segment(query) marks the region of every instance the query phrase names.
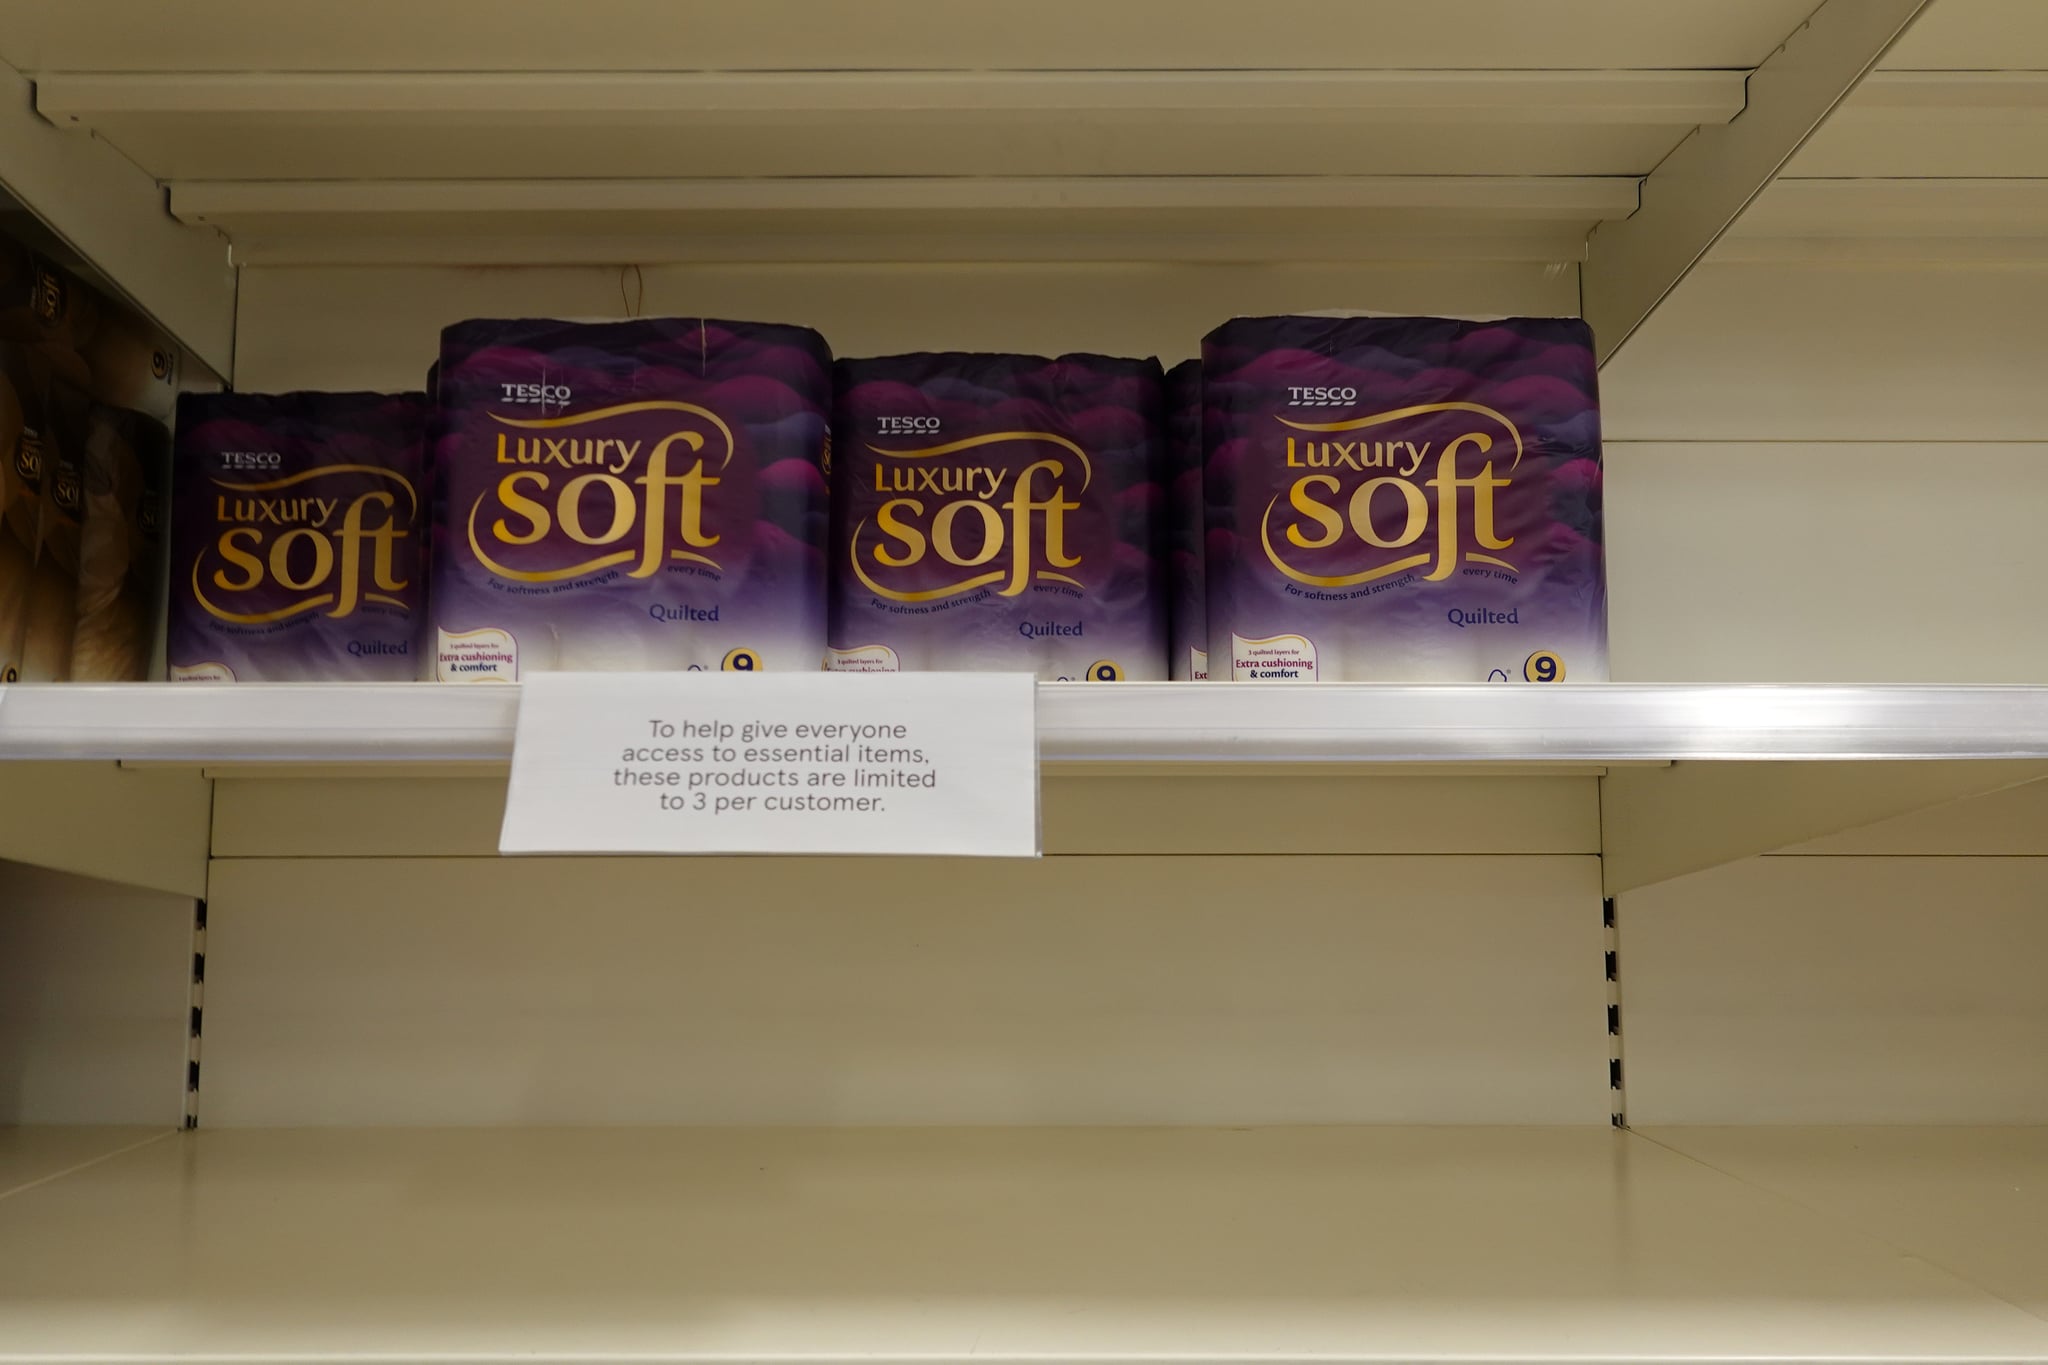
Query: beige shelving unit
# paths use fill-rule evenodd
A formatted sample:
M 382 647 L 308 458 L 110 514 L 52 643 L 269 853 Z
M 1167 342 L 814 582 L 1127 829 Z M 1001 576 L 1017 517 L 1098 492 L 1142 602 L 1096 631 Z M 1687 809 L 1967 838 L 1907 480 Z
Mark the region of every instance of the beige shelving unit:
M 1603 689 L 1041 688 L 1047 858 L 1026 865 L 897 860 L 496 858 L 513 693 L 462 689 L 14 689 L 0 711 L 0 1360 L 2044 1361 L 2048 1339 L 2048 639 L 2041 607 L 2048 452 L 2039 320 L 2048 314 L 2048 11 L 2031 0 L 1042 0 L 753 0 L 360 0 L 349 6 L 0 0 L 0 183 L 223 379 L 243 388 L 417 386 L 443 323 L 465 316 L 675 311 L 810 322 L 847 355 L 934 346 L 1153 351 L 1177 360 L 1231 313 L 1325 308 L 1586 314 L 1602 333 L 1615 686 Z

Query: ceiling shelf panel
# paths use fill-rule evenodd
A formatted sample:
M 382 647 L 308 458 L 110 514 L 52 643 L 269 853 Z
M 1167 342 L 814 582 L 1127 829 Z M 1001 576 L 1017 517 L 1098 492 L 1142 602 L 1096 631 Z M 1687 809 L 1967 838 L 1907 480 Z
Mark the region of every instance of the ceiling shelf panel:
M 2048 9 L 2034 0 L 1937 0 L 1886 56 L 1882 64 L 1886 69 L 1965 70 L 2048 70 Z
M 720 126 L 709 134 L 671 120 L 626 122 L 614 117 L 533 125 L 281 118 L 254 120 L 212 114 L 168 119 L 109 118 L 101 135 L 151 173 L 169 181 L 583 178 L 795 176 L 1326 175 L 1608 176 L 1645 174 L 1691 126 L 1426 123 L 1391 125 L 1361 119 L 1357 127 L 1213 118 L 1163 123 L 1148 116 L 934 117 L 881 113 L 839 116 L 788 129 L 757 123 Z
M 554 223 L 504 224 L 495 236 L 476 236 L 442 220 L 429 233 L 410 223 L 375 231 L 299 232 L 288 226 L 236 233 L 234 258 L 242 265 L 273 267 L 377 266 L 382 267 L 574 266 L 718 267 L 727 266 L 964 267 L 1006 277 L 1039 265 L 1103 265 L 1126 271 L 1173 265 L 1225 267 L 1268 275 L 1293 264 L 1363 269 L 1382 261 L 1427 268 L 1540 264 L 1547 272 L 1584 259 L 1585 226 L 1573 223 L 1488 225 L 1431 218 L 1397 224 L 1305 231 L 1179 215 L 1172 221 L 1103 222 L 1100 217 L 1043 214 L 1027 228 L 1005 228 L 983 220 L 924 217 L 920 230 L 891 230 L 877 223 L 858 231 L 762 231 L 739 228 L 620 232 Z M 991 323 L 990 349 L 1065 350 L 1069 343 L 1033 343 Z M 1071 345 L 1103 350 L 1102 329 L 1071 318 L 1063 330 L 1078 333 Z M 1164 341 L 1149 340 L 1126 349 L 1186 350 L 1201 334 L 1184 328 Z M 1564 298 L 1546 306 L 1552 315 L 1575 310 L 1569 275 Z M 1510 294 L 1496 293 L 1476 305 L 1478 311 L 1500 312 Z M 911 336 L 898 349 L 929 348 L 929 334 Z M 742 302 L 727 312 L 761 314 L 765 304 Z M 1211 325 L 1229 310 L 1204 309 L 1199 326 Z M 1324 307 L 1332 295 L 1305 296 L 1299 307 Z M 679 305 L 692 313 L 707 309 L 693 297 Z M 1261 302 L 1253 311 L 1283 311 L 1278 303 Z M 821 322 L 812 305 L 800 315 L 809 323 Z M 941 288 L 960 282 L 950 273 L 939 280 Z M 410 375 L 388 383 L 414 384 Z
M 1873 73 L 1786 167 L 1787 178 L 2048 178 L 2048 71 L 1933 72 L 1887 70 Z
M 50 73 L 37 78 L 37 107 L 47 118 L 106 130 L 108 116 L 228 115 L 407 121 L 488 119 L 516 125 L 619 116 L 678 126 L 721 126 L 756 121 L 799 126 L 823 117 L 884 113 L 1011 116 L 1257 117 L 1282 122 L 1423 121 L 1689 124 L 1725 120 L 1742 108 L 1743 74 L 1738 71 L 1304 69 L 1009 71 L 974 70 L 577 72 L 547 69 L 514 73 L 264 73 L 145 75 Z
M 1386 254 L 1388 238 L 1434 254 L 1501 259 L 1577 259 L 1592 223 L 1632 212 L 1637 182 L 1628 177 L 1278 176 L 964 177 L 562 181 L 196 182 L 171 186 L 171 211 L 183 222 L 213 226 L 274 260 L 322 259 L 323 248 L 345 257 L 378 240 L 394 259 L 420 259 L 433 241 L 455 242 L 462 257 L 607 259 L 586 238 L 666 243 L 652 261 L 745 260 L 749 261 L 1087 259 L 1162 260 L 1358 259 Z M 1531 250 L 1564 251 L 1564 256 L 1531 257 Z
M 1729 120 L 1743 108 L 1742 72 L 1563 72 L 1362 70 L 1161 72 L 535 73 L 516 75 L 50 75 L 37 82 L 37 110 L 59 126 L 92 131 L 162 180 L 488 179 L 971 175 L 1390 174 L 1644 174 L 1695 124 Z
M 1309 67 L 1750 68 L 1762 61 L 1813 9 L 1809 0 L 1553 0 L 1537 6 L 1515 0 L 1278 0 L 1252 8 L 1230 0 L 1046 0 L 1031 6 L 976 5 L 967 24 L 958 0 L 885 0 L 824 4 L 809 0 L 594 0 L 568 7 L 550 0 L 359 0 L 348 7 L 280 6 L 245 0 L 191 0 L 176 6 L 138 7 L 126 0 L 13 0 L 0 31 L 0 58 L 25 71 L 472 71 L 708 69 L 867 70 L 898 68 L 1100 69 Z
M 1131 213 L 1358 211 L 1385 214 L 1430 213 L 1573 221 L 1633 212 L 1637 187 L 1630 177 L 1255 176 L 1001 177 L 833 177 L 676 180 L 304 181 L 195 182 L 172 185 L 171 212 L 184 222 L 228 225 L 302 218 L 348 217 L 360 222 L 542 216 L 613 222 L 712 215 L 1021 213 L 1071 211 Z
M 2027 238 L 2048 237 L 2048 179 L 2023 179 L 1958 177 L 1946 179 L 1881 178 L 1780 180 L 1763 192 L 1738 229 L 1737 239 L 1754 237 Z

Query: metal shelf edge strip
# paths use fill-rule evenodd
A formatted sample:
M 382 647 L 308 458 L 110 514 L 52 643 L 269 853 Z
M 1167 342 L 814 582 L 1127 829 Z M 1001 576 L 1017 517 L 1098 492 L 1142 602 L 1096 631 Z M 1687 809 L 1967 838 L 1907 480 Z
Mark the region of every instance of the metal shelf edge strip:
M 1043 684 L 1038 692 L 1041 756 L 1056 762 L 1619 762 L 1709 760 L 2048 759 L 2048 686 L 1584 685 L 1559 686 L 1344 684 L 1132 684 Z M 301 684 L 239 687 L 58 685 L 0 688 L 0 758 L 260 763 L 269 762 L 434 763 L 505 759 L 510 753 L 518 696 L 516 687 Z

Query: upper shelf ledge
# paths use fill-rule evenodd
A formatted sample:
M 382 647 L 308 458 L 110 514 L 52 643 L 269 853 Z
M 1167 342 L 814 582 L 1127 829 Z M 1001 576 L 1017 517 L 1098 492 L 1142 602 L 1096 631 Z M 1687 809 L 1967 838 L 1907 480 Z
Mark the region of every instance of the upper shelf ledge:
M 2006 686 L 1451 685 L 1041 684 L 1037 694 L 1042 758 L 1058 762 L 1398 762 L 1595 764 L 1689 760 L 2048 760 L 2048 686 Z M 209 763 L 433 763 L 506 760 L 511 750 L 519 689 L 426 684 L 181 686 L 150 684 L 0 687 L 0 760 L 58 759 Z

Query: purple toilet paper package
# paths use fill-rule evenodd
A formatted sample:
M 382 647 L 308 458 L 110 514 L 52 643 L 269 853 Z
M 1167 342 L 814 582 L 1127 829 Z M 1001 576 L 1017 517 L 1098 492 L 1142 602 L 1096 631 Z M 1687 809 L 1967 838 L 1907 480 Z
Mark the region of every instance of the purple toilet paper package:
M 993 354 L 925 353 L 838 363 L 835 418 L 831 638 L 826 667 L 846 671 L 1026 671 L 1046 680 L 1158 680 L 1167 677 L 1162 371 L 1157 361 L 1075 354 L 1055 358 Z
M 304 393 L 277 394 L 185 394 L 179 398 L 173 472 L 171 600 L 167 629 L 167 668 L 172 681 L 403 681 L 417 678 L 424 620 L 424 394 Z
M 1290 317 L 1239 318 L 1213 331 L 1204 342 L 1205 478 L 1211 642 L 1213 675 L 1223 679 L 1434 681 L 1604 681 L 1607 665 L 1599 420 L 1591 331 L 1576 318 Z
M 823 337 L 804 327 L 684 318 L 644 318 L 592 324 L 540 319 L 467 321 L 445 330 L 437 373 L 436 504 L 431 593 L 437 679 L 456 682 L 511 681 L 533 671 L 818 670 L 824 653 L 831 359 Z
M 1202 410 L 1200 361 L 1191 359 L 1176 366 L 1166 375 L 1166 412 L 1169 526 L 1167 561 L 1170 607 L 1171 677 L 1176 680 L 1205 680 L 1208 676 L 1208 629 L 1204 537 Z

